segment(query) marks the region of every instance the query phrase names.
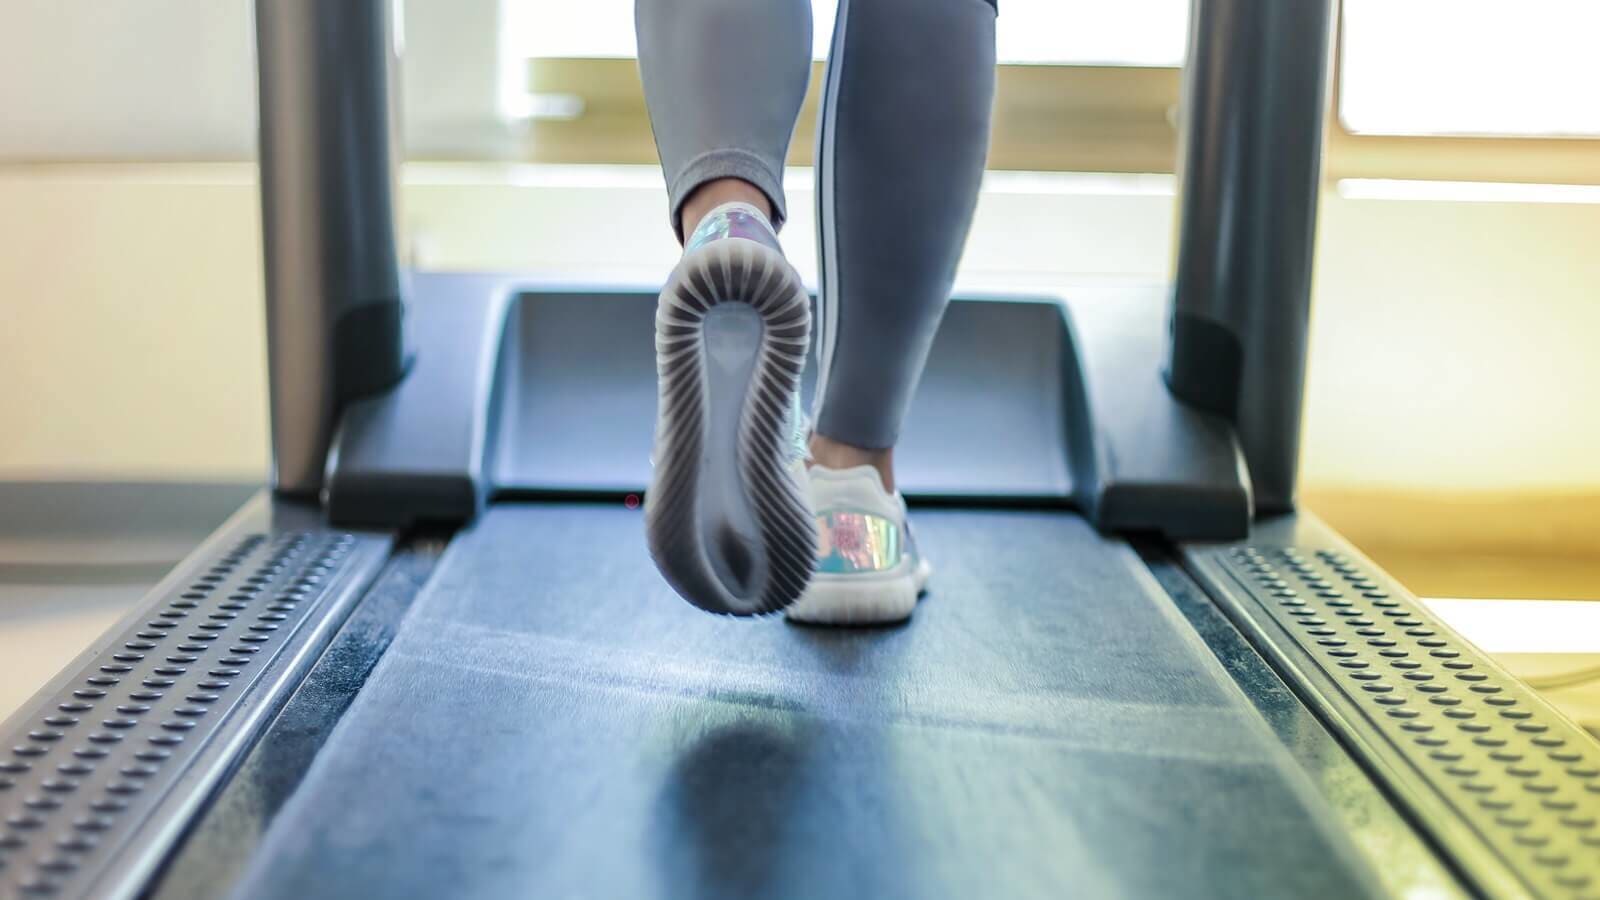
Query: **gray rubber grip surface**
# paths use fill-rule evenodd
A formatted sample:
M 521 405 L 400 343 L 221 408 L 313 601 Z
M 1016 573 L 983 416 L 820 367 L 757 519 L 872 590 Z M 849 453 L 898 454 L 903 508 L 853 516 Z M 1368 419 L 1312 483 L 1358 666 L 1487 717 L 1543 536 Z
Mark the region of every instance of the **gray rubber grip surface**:
M 672 595 L 646 558 L 639 514 L 610 506 L 498 506 L 452 545 L 386 655 L 268 835 L 238 894 L 245 896 L 594 897 L 1365 896 L 1374 890 L 1305 779 L 1126 545 L 1101 538 L 1076 516 L 1040 512 L 915 512 L 920 538 L 936 568 L 932 590 L 906 628 L 845 632 L 707 616 Z

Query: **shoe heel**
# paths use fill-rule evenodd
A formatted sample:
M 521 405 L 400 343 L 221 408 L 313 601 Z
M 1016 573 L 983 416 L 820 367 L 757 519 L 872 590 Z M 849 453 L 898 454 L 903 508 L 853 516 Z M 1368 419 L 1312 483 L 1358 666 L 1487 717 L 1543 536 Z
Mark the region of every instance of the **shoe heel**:
M 659 400 L 654 474 L 646 502 L 647 540 L 658 567 L 669 583 L 692 604 L 717 613 L 753 615 L 780 611 L 801 595 L 815 566 L 815 525 L 806 496 L 788 472 L 788 411 L 803 367 L 811 330 L 807 294 L 787 261 L 775 251 L 749 240 L 720 240 L 697 249 L 685 256 L 660 296 L 656 324 Z

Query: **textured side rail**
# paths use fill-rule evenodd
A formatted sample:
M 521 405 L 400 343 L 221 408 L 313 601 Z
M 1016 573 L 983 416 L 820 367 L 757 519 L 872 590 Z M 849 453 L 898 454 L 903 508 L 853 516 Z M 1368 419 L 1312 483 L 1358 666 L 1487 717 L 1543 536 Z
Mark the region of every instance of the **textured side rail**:
M 1300 674 L 1296 680 L 1335 727 L 1404 800 L 1416 801 L 1413 811 L 1490 894 L 1525 893 L 1543 897 L 1600 899 L 1600 744 L 1429 613 L 1421 603 L 1352 552 L 1331 542 L 1325 545 L 1263 543 L 1187 550 L 1191 564 L 1217 591 L 1228 611 L 1279 667 Z M 1431 815 L 1429 807 L 1441 800 L 1454 815 Z
M 269 694 L 280 688 L 290 662 L 315 650 L 314 635 L 331 630 L 325 620 L 339 617 L 387 552 L 388 538 L 324 530 L 309 516 L 289 516 L 310 527 L 286 528 L 259 514 L 229 526 L 153 591 L 136 616 L 123 622 L 22 713 L 11 718 L 0 738 L 0 896 L 72 896 L 123 892 L 118 875 L 140 871 L 163 851 L 162 836 L 177 832 L 158 821 L 175 807 L 196 803 L 274 704 Z

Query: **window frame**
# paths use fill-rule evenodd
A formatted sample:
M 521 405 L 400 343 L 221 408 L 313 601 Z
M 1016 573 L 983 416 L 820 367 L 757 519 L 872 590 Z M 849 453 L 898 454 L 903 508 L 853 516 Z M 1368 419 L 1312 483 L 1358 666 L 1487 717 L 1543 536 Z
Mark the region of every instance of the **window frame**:
M 989 167 L 1000 170 L 1170 174 L 1176 169 L 1182 69 L 1173 66 L 1058 65 L 1000 65 Z M 1346 127 L 1339 113 L 1343 20 L 1341 16 L 1331 57 L 1330 88 L 1324 147 L 1324 180 L 1383 179 L 1572 184 L 1600 184 L 1600 138 L 1580 136 L 1518 137 L 1357 134 Z M 522 160 L 537 163 L 656 164 L 656 159 L 634 58 L 537 58 L 523 61 L 528 92 L 550 96 L 552 109 L 578 110 L 576 115 L 529 118 L 521 132 Z M 791 147 L 790 165 L 811 165 L 821 62 L 817 62 Z

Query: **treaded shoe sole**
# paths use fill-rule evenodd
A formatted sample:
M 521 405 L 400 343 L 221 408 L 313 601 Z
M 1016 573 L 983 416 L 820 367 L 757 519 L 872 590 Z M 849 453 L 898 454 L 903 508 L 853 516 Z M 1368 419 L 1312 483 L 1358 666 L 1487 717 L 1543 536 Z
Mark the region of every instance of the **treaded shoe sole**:
M 659 400 L 651 483 L 646 499 L 647 540 L 651 555 L 668 583 L 689 602 L 712 613 L 755 615 L 781 611 L 802 594 L 816 565 L 816 527 L 807 495 L 790 473 L 789 412 L 805 361 L 810 334 L 809 294 L 783 255 L 753 241 L 732 238 L 715 241 L 684 255 L 657 301 L 656 336 Z

